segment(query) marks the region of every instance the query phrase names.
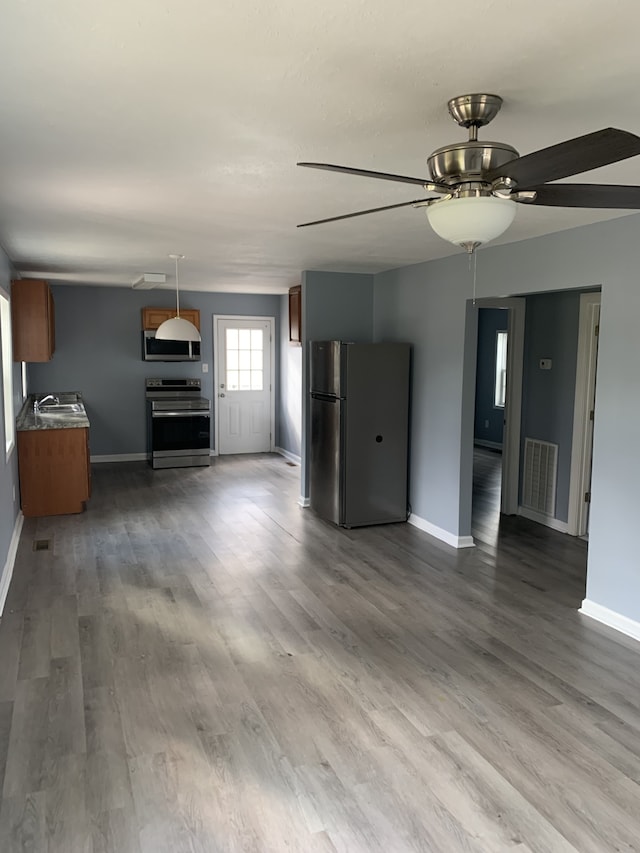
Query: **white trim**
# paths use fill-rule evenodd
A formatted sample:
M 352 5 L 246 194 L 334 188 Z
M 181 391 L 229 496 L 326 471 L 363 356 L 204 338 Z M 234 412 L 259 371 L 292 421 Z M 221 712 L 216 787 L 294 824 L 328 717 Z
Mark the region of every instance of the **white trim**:
M 478 446 L 496 450 L 502 450 L 504 444 L 481 439 L 474 439 L 474 446 Z
M 595 327 L 599 322 L 601 295 L 600 291 L 580 294 L 579 324 L 573 421 L 568 519 L 569 531 L 572 535 L 581 536 L 587 532 L 588 517 L 584 494 L 590 490 L 591 452 L 592 433 L 589 429 L 589 418 L 595 392 L 597 352 L 598 339 L 595 334 Z
M 219 455 L 217 449 L 211 449 L 210 452 L 210 456 L 212 457 L 216 457 Z
M 436 538 L 457 549 L 466 548 L 476 546 L 472 536 L 457 536 L 442 528 L 437 526 L 413 513 L 411 513 L 407 519 L 408 523 Z
M 0 576 L 0 617 L 2 615 L 13 573 L 19 542 L 24 520 L 23 512 L 19 510 L 15 523 L 6 561 Z
M 284 449 L 279 447 L 275 447 L 274 451 L 282 456 L 289 461 L 299 465 L 301 464 L 301 457 Z
M 298 503 L 300 507 L 306 508 L 310 506 L 310 498 L 308 497 L 300 496 L 298 500 Z
M 569 532 L 569 528 L 568 523 L 544 514 L 523 506 L 518 506 L 517 514 L 532 521 L 542 524 L 557 531 L 568 534 Z
M 275 333 L 276 325 L 274 316 L 260 315 L 226 315 L 212 314 L 213 335 L 212 339 L 213 363 L 214 431 L 214 444 L 217 456 L 219 452 L 219 407 L 216 402 L 219 387 L 218 358 L 218 320 L 240 320 L 268 322 L 270 329 L 270 431 L 271 437 L 269 451 L 275 453 L 275 382 L 276 378 L 275 347 Z
M 96 455 L 90 455 L 90 462 L 98 464 L 102 463 L 117 462 L 144 461 L 148 461 L 149 457 L 149 453 L 131 453 L 127 454 L 118 454 Z
M 508 335 L 506 403 L 504 414 L 502 478 L 501 485 L 501 513 L 508 515 L 517 514 L 519 485 L 522 390 L 524 355 L 524 340 L 526 300 L 522 298 L 485 298 L 476 300 L 476 308 L 493 308 L 508 309 Z
M 584 599 L 581 607 L 578 612 L 612 628 L 635 640 L 640 641 L 640 622 L 631 619 L 625 616 L 587 599 Z

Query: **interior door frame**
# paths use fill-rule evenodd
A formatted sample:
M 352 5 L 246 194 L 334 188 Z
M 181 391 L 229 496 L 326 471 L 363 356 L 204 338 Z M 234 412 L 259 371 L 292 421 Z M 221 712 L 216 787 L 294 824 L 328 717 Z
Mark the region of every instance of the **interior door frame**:
M 600 321 L 601 291 L 586 292 L 580 295 L 579 323 L 573 425 L 568 515 L 568 533 L 575 536 L 584 536 L 587 531 L 587 515 L 584 495 L 586 491 L 590 491 L 591 459 L 591 453 L 588 444 L 588 425 L 596 388 L 598 329 Z
M 508 311 L 507 376 L 504 418 L 502 461 L 501 503 L 500 512 L 506 515 L 514 515 L 518 514 L 521 429 L 522 387 L 524 356 L 524 340 L 526 300 L 522 298 L 508 298 L 481 298 L 476 301 L 476 308 L 498 308 Z
M 275 452 L 275 317 L 260 315 L 224 315 L 214 314 L 212 319 L 213 325 L 213 391 L 214 427 L 214 456 L 219 456 L 219 407 L 217 403 L 219 396 L 219 370 L 218 347 L 219 342 L 218 327 L 218 320 L 224 321 L 228 320 L 269 322 L 270 352 L 270 374 L 269 379 L 270 401 L 270 440 L 269 444 L 270 452 Z

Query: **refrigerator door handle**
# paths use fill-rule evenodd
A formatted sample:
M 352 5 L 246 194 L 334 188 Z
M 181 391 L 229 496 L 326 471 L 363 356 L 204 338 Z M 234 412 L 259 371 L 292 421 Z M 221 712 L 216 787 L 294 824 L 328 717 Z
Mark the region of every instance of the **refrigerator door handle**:
M 314 399 L 326 402 L 339 402 L 345 398 L 338 397 L 334 395 L 326 394 L 318 392 L 311 392 L 311 398 Z

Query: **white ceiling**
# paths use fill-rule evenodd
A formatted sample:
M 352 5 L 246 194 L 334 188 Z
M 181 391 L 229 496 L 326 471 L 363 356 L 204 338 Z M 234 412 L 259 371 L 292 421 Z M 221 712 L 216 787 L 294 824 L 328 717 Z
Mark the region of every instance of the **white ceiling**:
M 460 252 L 431 233 L 423 211 L 411 207 L 296 231 L 296 223 L 419 197 L 421 188 L 297 168 L 297 160 L 315 160 L 411 175 L 427 175 L 426 156 L 435 148 L 467 137 L 449 118 L 445 104 L 451 96 L 483 90 L 504 97 L 502 112 L 480 136 L 513 144 L 522 154 L 602 127 L 615 126 L 640 134 L 639 53 L 640 4 L 635 0 L 542 0 L 457 0 L 456 4 L 423 0 L 164 0 L 4 0 L 0 42 L 0 241 L 22 275 L 60 282 L 128 286 L 144 272 L 173 272 L 169 252 L 184 253 L 179 280 L 185 289 L 285 292 L 305 268 L 373 272 Z M 510 242 L 619 215 L 612 211 L 587 211 L 519 206 L 516 222 L 499 242 Z M 640 157 L 596 171 L 581 180 L 640 184 Z

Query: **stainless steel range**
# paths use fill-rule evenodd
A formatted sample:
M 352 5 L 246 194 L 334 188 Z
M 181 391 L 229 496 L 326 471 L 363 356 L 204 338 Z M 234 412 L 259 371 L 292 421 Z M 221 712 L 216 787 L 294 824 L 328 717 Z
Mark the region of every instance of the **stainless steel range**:
M 201 381 L 197 379 L 146 379 L 148 442 L 150 464 L 155 468 L 204 466 L 210 465 L 211 402 L 201 396 Z

